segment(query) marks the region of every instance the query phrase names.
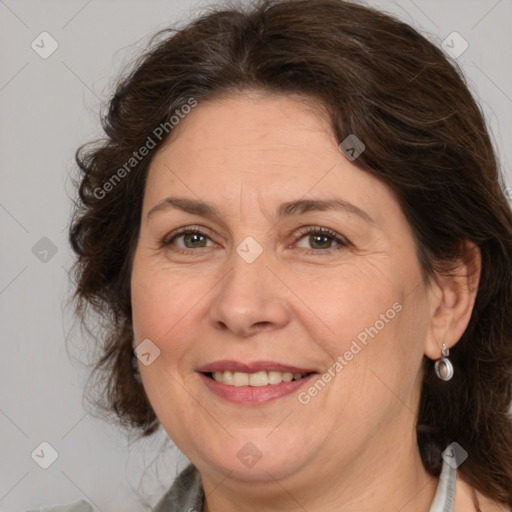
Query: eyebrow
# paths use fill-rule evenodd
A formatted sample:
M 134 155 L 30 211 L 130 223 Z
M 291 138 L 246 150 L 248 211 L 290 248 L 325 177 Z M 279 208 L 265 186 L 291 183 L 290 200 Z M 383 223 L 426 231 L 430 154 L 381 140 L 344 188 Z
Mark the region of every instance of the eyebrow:
M 373 224 L 374 220 L 362 209 L 346 201 L 339 199 L 322 200 L 318 199 L 302 199 L 281 204 L 278 210 L 278 220 L 295 215 L 300 215 L 309 211 L 342 211 L 357 215 L 365 221 L 369 223 Z M 211 203 L 205 201 L 187 198 L 171 197 L 167 197 L 160 201 L 148 211 L 147 218 L 157 212 L 166 210 L 172 208 L 180 210 L 190 214 L 208 217 L 221 217 L 223 212 Z

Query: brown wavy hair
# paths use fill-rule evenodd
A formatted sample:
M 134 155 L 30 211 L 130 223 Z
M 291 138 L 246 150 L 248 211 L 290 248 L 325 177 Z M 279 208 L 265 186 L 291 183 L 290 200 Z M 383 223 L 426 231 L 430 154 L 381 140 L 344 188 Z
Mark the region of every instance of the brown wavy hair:
M 413 230 L 418 257 L 426 277 L 449 272 L 463 256 L 461 241 L 468 240 L 479 246 L 482 258 L 482 272 L 475 304 L 468 327 L 450 354 L 456 374 L 448 383 L 437 379 L 431 359 L 424 357 L 422 393 L 418 413 L 418 444 L 426 470 L 434 476 L 439 476 L 442 451 L 455 440 L 470 454 L 459 470 L 463 479 L 483 494 L 512 507 L 512 425 L 509 413 L 512 385 L 512 213 L 504 192 L 504 183 L 482 113 L 469 90 L 459 66 L 447 59 L 440 49 L 408 25 L 379 11 L 341 0 L 263 0 L 246 7 L 232 4 L 211 8 L 179 30 L 172 28 L 157 33 L 145 51 L 120 78 L 102 121 L 105 137 L 78 149 L 75 157 L 81 173 L 76 182 L 79 194 L 68 238 L 77 258 L 72 270 L 76 314 L 86 324 L 89 310 L 96 314 L 89 330 L 100 344 L 101 356 L 94 364 L 95 384 L 87 390 L 95 409 L 117 421 L 119 425 L 145 438 L 160 427 L 143 388 L 132 372 L 133 342 L 130 282 L 132 257 L 137 241 L 146 176 L 152 157 L 167 137 L 157 140 L 149 155 L 136 162 L 130 160 L 138 149 L 147 144 L 148 136 L 193 97 L 199 102 L 252 89 L 278 94 L 297 94 L 317 100 L 325 108 L 338 142 L 355 133 L 367 147 L 354 163 L 387 184 L 394 191 Z M 113 175 L 124 166 L 123 178 L 113 182 Z

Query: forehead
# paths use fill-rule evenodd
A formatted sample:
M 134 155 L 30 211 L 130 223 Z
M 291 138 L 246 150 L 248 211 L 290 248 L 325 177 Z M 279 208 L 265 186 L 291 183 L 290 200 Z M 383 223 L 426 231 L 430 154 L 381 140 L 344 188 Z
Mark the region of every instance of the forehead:
M 282 155 L 281 161 L 293 158 L 292 152 L 304 154 L 317 154 L 320 142 L 325 147 L 337 143 L 330 127 L 327 113 L 323 107 L 312 99 L 296 95 L 273 95 L 257 92 L 247 92 L 212 100 L 201 102 L 188 114 L 179 123 L 172 131 L 167 142 L 159 151 L 159 155 L 165 154 L 169 149 L 173 156 L 188 161 L 192 156 L 195 162 L 203 158 L 229 161 L 229 157 L 235 152 L 237 160 L 244 156 L 243 160 L 239 162 L 241 169 L 245 162 L 252 164 L 255 159 L 254 153 L 258 153 L 258 158 L 271 158 L 273 162 Z M 258 170 L 263 170 L 264 165 L 259 165 Z
M 326 110 L 312 99 L 296 96 L 246 93 L 198 104 L 174 129 L 166 143 L 158 150 L 151 163 L 147 184 L 145 207 L 146 211 L 169 193 L 198 198 L 213 197 L 222 206 L 227 206 L 235 197 L 238 201 L 281 202 L 303 198 L 325 198 L 341 191 L 345 200 L 364 205 L 370 210 L 374 208 L 368 196 L 371 187 L 382 200 L 384 194 L 390 195 L 384 184 L 348 160 L 339 149 Z

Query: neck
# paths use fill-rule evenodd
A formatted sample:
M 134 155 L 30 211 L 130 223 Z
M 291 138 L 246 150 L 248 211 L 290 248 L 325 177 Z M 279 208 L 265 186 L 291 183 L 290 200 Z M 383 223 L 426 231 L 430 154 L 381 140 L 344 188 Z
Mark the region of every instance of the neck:
M 393 432 L 394 442 L 388 442 L 385 436 L 379 435 L 345 465 L 332 456 L 322 458 L 322 463 L 305 465 L 300 474 L 290 475 L 278 481 L 270 476 L 266 481 L 250 482 L 219 475 L 209 475 L 202 472 L 203 484 L 206 496 L 204 512 L 254 512 L 264 510 L 271 512 L 291 511 L 326 512 L 353 512 L 357 510 L 378 510 L 382 512 L 428 512 L 434 498 L 438 480 L 427 473 L 423 466 L 417 445 L 415 429 L 410 429 L 401 436 Z

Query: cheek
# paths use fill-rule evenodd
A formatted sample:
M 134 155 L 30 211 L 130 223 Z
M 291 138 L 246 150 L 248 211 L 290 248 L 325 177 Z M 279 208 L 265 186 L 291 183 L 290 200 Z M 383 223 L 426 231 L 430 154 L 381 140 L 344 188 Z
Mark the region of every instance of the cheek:
M 417 276 L 413 269 L 408 273 L 393 272 L 388 268 L 375 265 L 354 267 L 346 265 L 335 279 L 312 280 L 297 287 L 296 292 L 318 315 L 317 325 L 319 330 L 312 329 L 312 336 L 328 356 L 330 373 L 337 375 L 332 381 L 338 390 L 335 395 L 342 401 L 352 401 L 355 396 L 361 405 L 373 401 L 386 400 L 391 397 L 389 389 L 398 390 L 406 395 L 415 381 L 423 355 L 423 345 L 428 325 L 427 305 L 421 286 L 417 286 Z
M 181 326 L 193 312 L 194 307 L 201 299 L 209 288 L 205 285 L 205 278 L 181 277 L 179 272 L 160 268 L 147 263 L 139 263 L 135 261 L 131 283 L 131 292 L 134 334 L 137 342 L 145 338 L 154 339 L 158 345 L 163 345 L 164 341 L 172 337 L 174 332 L 179 332 Z
M 382 273 L 365 271 L 360 268 L 348 265 L 338 270 L 337 275 L 331 275 L 322 279 L 309 280 L 298 285 L 294 291 L 302 298 L 304 303 L 312 309 L 318 318 L 320 327 L 326 335 L 324 340 L 329 344 L 329 355 L 341 354 L 350 348 L 352 341 L 357 340 L 362 347 L 366 342 L 391 330 L 391 325 L 399 322 L 403 309 L 401 298 L 403 294 L 398 286 Z

